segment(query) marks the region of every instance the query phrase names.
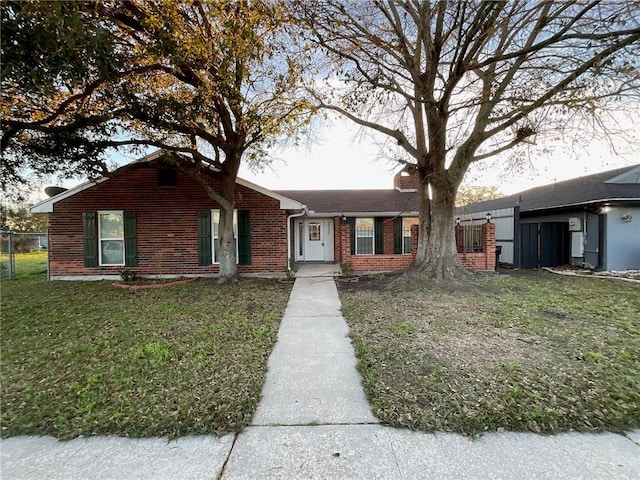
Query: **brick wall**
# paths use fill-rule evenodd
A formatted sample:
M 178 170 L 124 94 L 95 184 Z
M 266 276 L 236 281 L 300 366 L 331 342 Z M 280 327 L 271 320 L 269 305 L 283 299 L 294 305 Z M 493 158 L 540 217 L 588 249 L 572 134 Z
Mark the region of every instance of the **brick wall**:
M 408 268 L 413 262 L 418 247 L 418 225 L 411 225 L 411 254 L 393 254 L 393 242 L 389 243 L 387 236 L 387 224 L 391 224 L 391 240 L 393 240 L 393 221 L 385 222 L 384 233 L 385 242 L 384 255 L 352 255 L 350 247 L 350 226 L 338 218 L 339 222 L 336 228 L 336 232 L 340 232 L 339 237 L 336 241 L 336 261 L 349 263 L 353 271 L 358 272 L 393 271 Z M 483 253 L 458 253 L 461 262 L 468 270 L 493 270 L 495 266 L 495 224 L 487 223 L 482 226 L 483 244 Z M 456 241 L 460 237 L 456 228 Z
M 484 223 L 482 226 L 482 238 L 483 252 L 463 252 L 461 247 L 463 240 L 463 225 L 457 225 L 455 232 L 456 242 L 458 246 L 458 257 L 465 268 L 472 270 L 482 270 L 487 271 L 495 269 L 495 251 L 496 247 L 495 234 L 495 223 Z
M 52 277 L 61 276 L 86 276 L 118 274 L 126 267 L 116 266 L 88 268 L 84 265 L 82 212 L 105 210 L 123 210 L 136 212 L 137 233 L 138 266 L 129 268 L 141 275 L 193 275 L 214 274 L 218 272 L 218 265 L 198 266 L 197 211 L 205 209 L 220 208 L 195 182 L 188 177 L 178 173 L 176 187 L 158 187 L 156 169 L 152 164 L 148 164 L 103 182 L 56 203 L 50 216 L 49 239 L 50 268 Z M 235 209 L 250 209 L 251 265 L 238 265 L 239 273 L 282 273 L 286 267 L 287 255 L 286 212 L 280 209 L 279 201 L 237 184 L 236 190 Z M 212 188 L 218 188 L 217 182 L 211 178 Z

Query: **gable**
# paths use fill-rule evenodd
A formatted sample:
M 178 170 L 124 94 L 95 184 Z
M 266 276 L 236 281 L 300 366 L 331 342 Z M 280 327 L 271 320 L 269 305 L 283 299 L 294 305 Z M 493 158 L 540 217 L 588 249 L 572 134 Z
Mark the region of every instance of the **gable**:
M 155 161 L 159 159 L 162 155 L 162 151 L 157 151 L 120 168 L 121 172 L 116 171 L 112 177 L 103 177 L 94 181 L 88 181 L 77 186 L 36 204 L 29 210 L 33 213 L 52 213 L 55 204 L 59 202 L 79 194 L 82 192 L 101 186 L 101 195 L 109 196 L 110 185 L 117 183 L 112 180 L 121 179 L 126 176 L 130 175 L 137 170 L 152 166 L 156 171 Z M 235 184 L 243 187 L 276 200 L 279 202 L 280 209 L 285 210 L 303 210 L 304 206 L 302 203 L 243 179 L 238 178 Z M 165 188 L 168 186 L 161 186 L 157 188 Z M 179 184 L 174 188 L 181 188 Z M 109 185 L 103 185 L 106 181 Z

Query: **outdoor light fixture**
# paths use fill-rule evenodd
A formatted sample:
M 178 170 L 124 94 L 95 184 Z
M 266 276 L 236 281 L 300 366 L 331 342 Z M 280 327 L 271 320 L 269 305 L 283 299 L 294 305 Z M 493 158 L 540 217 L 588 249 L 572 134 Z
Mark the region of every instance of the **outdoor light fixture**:
M 632 219 L 632 217 L 629 213 L 625 213 L 627 214 L 622 215 L 621 220 L 625 223 L 630 223 Z
M 487 221 L 487 223 L 490 223 L 492 216 L 491 212 L 487 212 L 485 216 L 485 217 Z
M 347 219 L 347 218 L 343 213 L 342 215 L 342 221 L 346 221 Z
M 461 222 L 461 218 L 458 216 L 457 218 L 456 216 L 455 223 L 456 221 L 456 226 L 459 226 Z

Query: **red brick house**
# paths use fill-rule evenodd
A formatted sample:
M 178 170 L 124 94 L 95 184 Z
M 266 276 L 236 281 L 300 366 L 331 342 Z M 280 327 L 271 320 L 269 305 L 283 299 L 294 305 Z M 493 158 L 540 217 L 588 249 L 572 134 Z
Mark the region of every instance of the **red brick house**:
M 119 278 L 122 271 L 127 269 L 143 276 L 217 276 L 217 227 L 219 207 L 196 182 L 162 162 L 162 152 L 155 152 L 127 166 L 108 178 L 86 183 L 61 193 L 32 207 L 33 213 L 49 213 L 49 275 L 51 279 L 94 279 Z M 389 271 L 409 267 L 415 254 L 417 242 L 417 191 L 414 177 L 399 173 L 394 179 L 394 190 L 313 191 L 272 191 L 238 178 L 236 188 L 234 226 L 237 244 L 238 271 L 243 275 L 283 274 L 290 258 L 297 262 L 347 262 L 356 271 Z M 216 189 L 216 181 L 212 175 L 210 185 Z

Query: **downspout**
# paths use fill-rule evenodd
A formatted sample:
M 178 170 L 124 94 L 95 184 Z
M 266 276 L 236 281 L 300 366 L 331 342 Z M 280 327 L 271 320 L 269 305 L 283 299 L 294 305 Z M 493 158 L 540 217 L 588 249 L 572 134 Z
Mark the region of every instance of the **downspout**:
M 286 268 L 289 273 L 291 270 L 291 261 L 292 257 L 291 252 L 291 220 L 294 218 L 303 216 L 308 214 L 307 206 L 302 204 L 302 212 L 290 215 L 287 218 L 287 264 Z

